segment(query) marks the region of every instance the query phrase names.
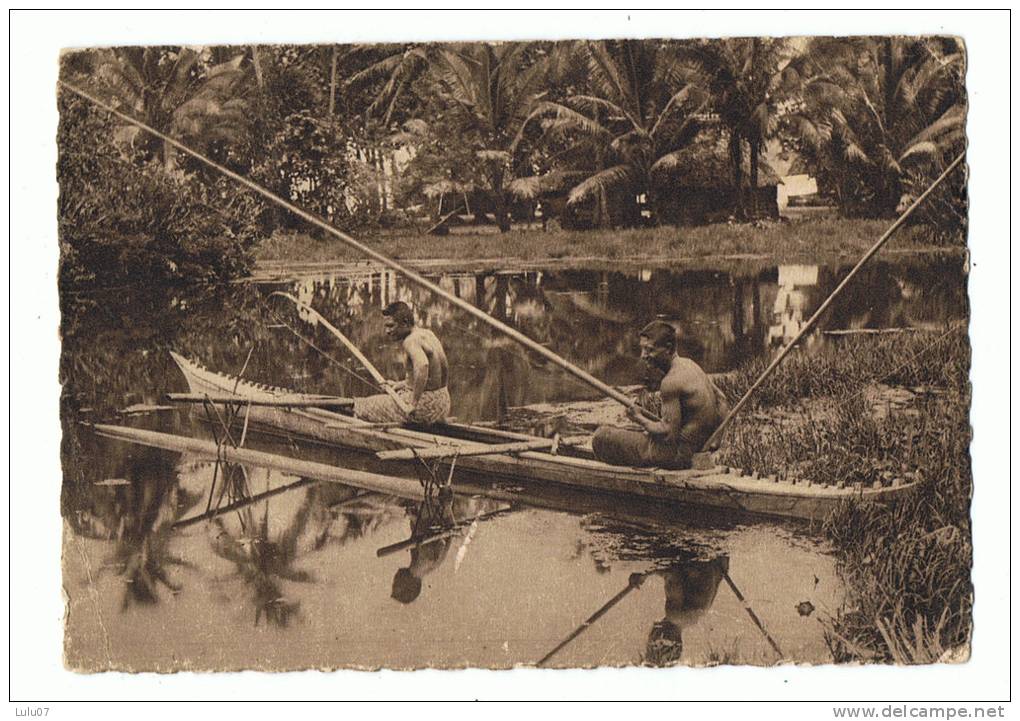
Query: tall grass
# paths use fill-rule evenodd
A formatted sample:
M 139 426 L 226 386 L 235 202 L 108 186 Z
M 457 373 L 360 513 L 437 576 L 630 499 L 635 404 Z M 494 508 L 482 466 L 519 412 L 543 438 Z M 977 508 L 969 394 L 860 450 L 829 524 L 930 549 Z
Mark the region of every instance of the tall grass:
M 782 366 L 757 399 L 757 407 L 769 412 L 746 416 L 730 431 L 720 461 L 769 473 L 789 473 L 818 482 L 868 485 L 897 478 L 918 481 L 915 492 L 892 504 L 848 501 L 826 520 L 822 529 L 837 550 L 837 568 L 847 587 L 847 602 L 827 623 L 827 638 L 835 659 L 929 664 L 968 647 L 971 627 L 972 589 L 970 574 L 972 563 L 970 504 L 972 489 L 969 410 L 969 344 L 964 329 L 956 327 L 944 334 L 844 339 L 832 350 Z M 907 406 L 879 413 L 862 391 L 869 381 L 893 386 L 934 388 L 938 392 L 918 395 Z M 747 368 L 724 382 L 732 395 L 749 386 L 759 369 Z
M 966 327 L 957 325 L 937 333 L 909 333 L 868 337 L 846 336 L 825 345 L 820 351 L 810 354 L 794 350 L 749 400 L 748 409 L 783 407 L 808 398 L 844 398 L 862 391 L 870 382 L 907 388 L 950 389 L 965 389 L 969 383 L 970 350 Z M 718 378 L 717 384 L 732 402 L 740 398 L 765 369 L 771 358 L 759 357 L 734 371 Z
M 539 261 L 547 259 L 617 259 L 632 258 L 675 259 L 738 255 L 764 255 L 786 260 L 859 254 L 872 245 L 889 225 L 888 221 L 829 217 L 811 217 L 791 221 L 748 224 L 720 223 L 696 227 L 664 226 L 649 228 L 579 231 L 516 230 L 506 233 L 452 233 L 446 236 L 421 235 L 412 232 L 404 235 L 358 235 L 382 254 L 404 259 L 442 259 L 475 262 L 484 259 Z M 256 253 L 258 261 L 331 262 L 357 258 L 343 243 L 330 238 L 322 240 L 300 233 L 279 233 L 262 242 Z M 890 244 L 891 249 L 929 247 L 927 237 L 919 228 L 908 228 L 901 231 Z

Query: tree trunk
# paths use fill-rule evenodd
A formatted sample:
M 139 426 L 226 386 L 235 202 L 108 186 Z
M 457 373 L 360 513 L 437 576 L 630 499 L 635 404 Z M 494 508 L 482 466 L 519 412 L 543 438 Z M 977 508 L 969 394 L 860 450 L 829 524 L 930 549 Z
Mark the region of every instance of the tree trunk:
M 731 131 L 729 141 L 729 146 L 730 158 L 733 174 L 735 209 L 735 213 L 737 217 L 743 219 L 745 216 L 743 198 L 742 161 L 742 151 L 741 136 L 735 131 Z
M 760 152 L 760 145 L 755 141 L 750 142 L 750 181 L 751 213 L 753 218 L 757 218 L 759 214 L 758 201 L 759 156 Z
M 337 48 L 334 44 L 332 52 L 330 84 L 330 92 L 329 99 L 328 114 L 331 118 L 334 114 L 335 107 L 336 89 L 337 73 L 338 55 Z
M 388 179 L 386 175 L 383 153 L 382 149 L 376 149 L 376 164 L 379 181 L 380 201 L 381 212 L 385 213 L 388 209 L 387 185 Z
M 256 74 L 257 86 L 261 93 L 264 89 L 264 77 L 259 56 L 258 46 L 252 44 L 251 49 L 253 66 Z
M 492 198 L 495 206 L 494 210 L 496 222 L 500 232 L 508 232 L 511 228 L 510 219 L 507 204 L 506 192 L 503 186 L 504 176 L 502 170 L 495 170 L 491 177 Z

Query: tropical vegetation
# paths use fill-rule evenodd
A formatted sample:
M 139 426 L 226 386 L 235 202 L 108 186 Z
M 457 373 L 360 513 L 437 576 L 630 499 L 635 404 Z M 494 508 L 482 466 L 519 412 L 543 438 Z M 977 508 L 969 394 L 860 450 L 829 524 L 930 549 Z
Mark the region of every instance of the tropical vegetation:
M 409 232 L 443 232 L 463 215 L 507 232 L 519 221 L 561 222 L 570 228 L 601 229 L 721 220 L 738 223 L 776 214 L 774 164 L 816 177 L 821 194 L 846 217 L 889 218 L 906 207 L 965 146 L 964 50 L 956 38 L 860 38 L 597 41 L 367 45 L 112 48 L 69 52 L 62 58 L 61 79 L 349 231 L 399 226 Z M 113 282 L 138 272 L 166 280 L 219 277 L 248 271 L 252 249 L 275 232 L 302 229 L 302 221 L 226 187 L 215 172 L 158 137 L 93 107 L 66 89 L 61 91 L 60 163 L 63 278 L 73 282 Z M 963 238 L 966 215 L 965 174 L 959 171 L 917 218 L 939 240 Z M 713 204 L 713 212 L 677 213 L 695 201 Z

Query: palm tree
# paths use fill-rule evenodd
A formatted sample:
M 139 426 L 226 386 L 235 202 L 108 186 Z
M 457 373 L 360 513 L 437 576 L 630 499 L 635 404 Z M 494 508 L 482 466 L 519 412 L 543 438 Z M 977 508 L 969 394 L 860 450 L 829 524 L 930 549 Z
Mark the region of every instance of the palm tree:
M 129 47 L 104 50 L 96 72 L 98 88 L 114 105 L 141 120 L 156 130 L 187 142 L 197 142 L 204 148 L 217 141 L 235 142 L 243 137 L 248 124 L 247 103 L 243 93 L 247 72 L 242 66 L 245 55 L 241 54 L 225 62 L 209 66 L 205 51 L 184 47 Z M 168 169 L 173 168 L 174 156 L 172 147 L 133 126 L 124 125 L 119 132 L 120 139 L 143 146 L 148 155 L 160 157 Z
M 805 52 L 805 74 L 798 103 L 791 109 L 788 120 L 797 132 L 800 153 L 830 181 L 843 211 L 871 215 L 893 215 L 904 194 L 922 177 L 929 179 L 963 148 L 966 102 L 963 81 L 964 57 L 957 41 L 951 38 L 822 38 L 811 41 Z
M 649 210 L 653 213 L 659 176 L 677 163 L 679 152 L 693 140 L 699 129 L 698 117 L 709 100 L 692 81 L 690 71 L 682 62 L 675 43 L 650 41 L 619 41 L 583 41 L 573 44 L 572 54 L 587 70 L 590 92 L 572 92 L 562 102 L 544 101 L 539 103 L 531 117 L 543 119 L 546 140 L 571 136 L 573 151 L 583 148 L 593 166 L 588 177 L 572 188 L 567 199 L 570 205 L 596 200 L 604 207 L 607 194 L 614 190 L 624 190 L 634 198 L 644 196 Z
M 712 106 L 729 135 L 729 154 L 738 213 L 745 213 L 743 193 L 743 147 L 746 142 L 749 148 L 752 215 L 756 214 L 756 193 L 761 154 L 778 126 L 777 109 L 786 74 L 790 71 L 787 40 L 774 38 L 731 38 L 683 43 L 680 55 L 698 70 L 699 83 L 712 97 Z
M 355 85 L 385 76 L 385 84 L 365 110 L 368 115 L 377 114 L 385 107 L 382 123 L 388 129 L 398 97 L 418 78 L 429 84 L 427 102 L 437 103 L 436 114 L 445 116 L 443 126 L 452 127 L 454 137 L 443 140 L 471 150 L 477 171 L 492 196 L 497 224 L 503 232 L 510 229 L 506 184 L 522 161 L 519 155 L 523 127 L 541 91 L 548 56 L 545 46 L 533 43 L 465 43 L 445 45 L 404 46 L 353 76 L 348 85 Z

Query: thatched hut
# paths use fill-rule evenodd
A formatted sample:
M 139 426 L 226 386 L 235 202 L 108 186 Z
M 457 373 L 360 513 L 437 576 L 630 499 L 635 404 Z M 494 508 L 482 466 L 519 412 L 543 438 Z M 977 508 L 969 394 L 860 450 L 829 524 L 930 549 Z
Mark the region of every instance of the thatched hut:
M 740 201 L 734 188 L 732 167 L 725 139 L 721 138 L 712 144 L 697 143 L 680 153 L 676 162 L 666 171 L 655 201 L 657 219 L 661 224 L 692 225 L 722 220 L 737 214 Z M 750 164 L 745 155 L 742 172 L 744 186 L 744 212 L 749 217 L 779 218 L 778 187 L 783 182 L 763 157 L 759 162 L 757 187 L 750 189 Z

